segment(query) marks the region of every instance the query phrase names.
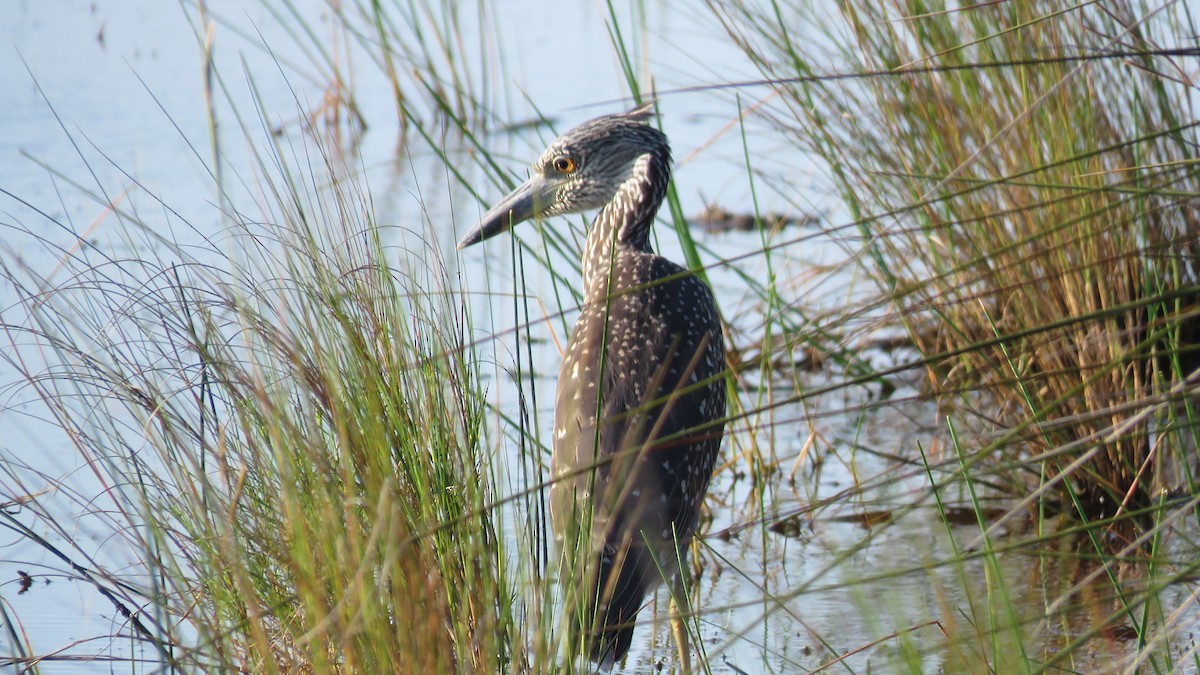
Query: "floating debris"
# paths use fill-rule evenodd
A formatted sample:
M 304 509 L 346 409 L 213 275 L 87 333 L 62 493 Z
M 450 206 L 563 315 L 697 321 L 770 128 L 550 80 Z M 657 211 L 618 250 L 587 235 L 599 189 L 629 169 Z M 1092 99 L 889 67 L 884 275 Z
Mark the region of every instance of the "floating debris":
M 1106 639 L 1119 642 L 1125 642 L 1134 640 L 1138 638 L 1139 634 L 1137 630 L 1128 624 L 1108 625 L 1102 628 L 1102 633 Z
M 1008 510 L 995 507 L 982 507 L 977 510 L 973 508 L 948 506 L 942 509 L 941 513 L 944 520 L 951 525 L 958 526 L 967 526 L 978 525 L 981 521 L 990 523 L 998 520 L 1008 514 Z
M 807 227 L 815 225 L 819 220 L 817 216 L 809 214 L 795 216 L 773 213 L 761 214 L 757 216 L 753 214 L 737 214 L 711 204 L 705 210 L 688 220 L 694 226 L 698 226 L 710 232 L 749 231 L 764 229 L 775 231 L 794 226 Z
M 849 523 L 858 525 L 865 529 L 870 529 L 874 526 L 892 521 L 895 513 L 891 510 L 884 510 L 870 510 L 859 512 L 825 516 L 821 520 L 829 522 Z
M 812 521 L 810 517 L 806 515 L 790 515 L 771 522 L 767 528 L 772 532 L 786 537 L 795 538 L 804 538 L 813 531 Z

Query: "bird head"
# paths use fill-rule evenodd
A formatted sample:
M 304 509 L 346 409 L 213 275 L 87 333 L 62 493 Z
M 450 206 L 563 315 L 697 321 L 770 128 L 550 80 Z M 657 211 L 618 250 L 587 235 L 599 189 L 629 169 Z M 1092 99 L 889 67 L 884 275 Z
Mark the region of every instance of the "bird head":
M 651 103 L 627 112 L 603 116 L 584 123 L 566 132 L 551 143 L 532 166 L 530 178 L 491 208 L 480 221 L 457 245 L 461 249 L 499 234 L 526 220 L 574 213 L 601 208 L 613 200 L 621 187 L 638 167 L 640 158 L 649 154 L 669 163 L 669 147 L 663 133 L 645 123 L 653 114 Z

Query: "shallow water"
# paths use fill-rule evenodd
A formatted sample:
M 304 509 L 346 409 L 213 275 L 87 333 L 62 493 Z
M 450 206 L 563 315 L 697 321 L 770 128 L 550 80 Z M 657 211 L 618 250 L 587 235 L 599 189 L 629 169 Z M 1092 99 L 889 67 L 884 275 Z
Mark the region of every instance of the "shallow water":
M 1063 579 L 1081 576 L 1077 568 L 1025 550 L 1000 556 L 995 570 L 981 558 L 937 567 L 980 533 L 976 524 L 945 525 L 929 500 L 927 476 L 910 458 L 918 441 L 934 455 L 946 453 L 937 408 L 915 399 L 917 382 L 900 380 L 887 403 L 868 409 L 862 403 L 880 397 L 878 385 L 847 388 L 777 407 L 734 424 L 726 448 L 729 462 L 754 448 L 778 463 L 779 475 L 757 486 L 739 470 L 722 471 L 711 488 L 712 521 L 699 562 L 704 647 L 715 672 L 807 672 L 849 654 L 834 670 L 889 670 L 901 654 L 891 634 L 908 631 L 920 670 L 958 672 L 942 631 L 969 619 L 1000 573 L 1021 593 L 1009 600 L 1048 649 L 1087 629 L 1091 606 L 1083 601 L 1065 624 L 1036 625 Z M 69 249 L 81 234 L 88 244 L 120 256 L 153 258 L 162 246 L 147 236 L 134 237 L 87 192 L 124 203 L 162 226 L 156 234 L 185 245 L 222 236 L 211 179 L 199 40 L 180 6 L 170 3 L 26 2 L 0 16 L 0 86 L 8 95 L 7 113 L 0 120 L 0 226 L 4 227 L 2 258 L 52 276 L 58 260 L 34 239 L 47 238 Z M 485 374 L 498 409 L 514 414 L 518 404 L 511 378 L 519 340 L 513 335 L 513 292 L 527 292 L 533 308 L 555 306 L 551 275 L 536 269 L 515 282 L 508 244 L 487 244 L 454 258 L 453 244 L 481 211 L 481 205 L 445 177 L 440 158 L 403 144 L 385 79 L 363 58 L 356 69 L 356 99 L 371 126 L 353 151 L 400 266 L 440 251 L 468 293 Z M 553 12 L 530 0 L 463 41 L 485 51 L 466 59 L 494 97 L 501 120 L 530 119 L 533 108 L 511 92 L 522 91 L 562 127 L 625 106 L 623 81 L 612 57 L 601 9 L 592 3 L 558 3 Z M 49 493 L 39 500 L 73 526 L 70 532 L 38 532 L 60 545 L 69 536 L 97 566 L 134 563 L 103 511 L 77 508 L 103 489 L 8 362 L 0 359 L 0 445 L 15 476 L 0 478 L 4 498 L 63 482 L 83 497 Z M 124 642 L 106 639 L 122 622 L 89 585 L 68 579 L 59 560 L 10 532 L 0 542 L 0 594 L 37 651 L 153 658 Z M 711 260 L 749 254 L 733 267 L 709 271 L 723 311 L 743 336 L 762 328 L 761 304 L 735 271 L 762 279 L 776 273 L 783 300 L 819 310 L 857 296 L 862 282 L 834 269 L 845 253 L 828 239 L 807 238 L 764 259 L 758 233 L 699 233 Z M 210 10 L 248 33 L 244 39 L 223 24 L 216 29 L 217 60 L 236 109 L 252 110 L 257 95 L 270 119 L 285 123 L 301 114 L 295 99 L 319 101 L 325 84 L 302 52 L 262 7 L 210 1 Z M 732 93 L 664 96 L 661 106 L 677 159 L 676 181 L 685 213 L 698 213 L 709 199 L 735 211 L 753 211 Z M 649 32 L 637 40 L 661 89 L 755 77 L 752 68 L 696 9 L 650 7 Z M 755 126 L 746 136 L 752 155 L 779 168 L 784 195 L 758 186 L 758 206 L 765 211 L 793 211 L 793 202 L 837 216 L 834 196 L 812 189 L 806 161 Z M 540 433 L 546 439 L 564 321 L 542 321 L 535 310 L 529 336 Z M 217 110 L 229 180 L 244 179 L 247 203 L 255 203 L 252 163 L 227 105 Z M 784 398 L 796 382 L 819 389 L 827 374 L 772 375 L 750 371 L 744 402 L 753 409 L 769 394 Z M 673 653 L 665 625 L 639 633 L 628 671 L 639 672 Z M 520 30 L 571 36 L 574 59 L 553 58 L 510 36 L 521 21 Z M 518 176 L 542 141 L 531 134 L 490 138 Z M 1095 639 L 1094 660 L 1071 664 L 1083 672 L 1129 650 L 1126 641 Z M 507 467 L 521 462 L 498 416 L 492 436 Z M 1181 582 L 1162 598 L 1169 608 L 1194 604 L 1191 585 Z M 16 322 L 14 288 L 2 286 L 0 304 L 5 322 Z M 96 663 L 47 663 L 44 672 L 95 671 Z M 39 354 L 6 343 L 6 354 L 38 363 Z M 18 570 L 34 576 L 34 586 L 19 594 Z M 661 234 L 665 255 L 681 258 L 669 234 Z M 522 491 L 521 472 L 513 468 L 508 489 Z M 482 187 L 483 199 L 499 197 L 500 187 Z M 253 93 L 242 75 L 243 59 L 257 89 Z M 65 225 L 55 231 L 38 209 Z M 1194 609 L 1179 620 L 1194 625 Z M 305 5 L 317 17 L 320 4 Z

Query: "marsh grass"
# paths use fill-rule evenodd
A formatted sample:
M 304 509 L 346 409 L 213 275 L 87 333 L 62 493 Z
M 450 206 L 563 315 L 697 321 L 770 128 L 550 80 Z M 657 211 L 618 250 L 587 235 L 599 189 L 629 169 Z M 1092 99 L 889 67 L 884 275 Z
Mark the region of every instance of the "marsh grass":
M 1193 125 L 1179 115 L 1189 107 L 1179 64 L 1166 57 L 1056 61 L 1052 56 L 1145 50 L 1186 39 L 1191 24 L 1182 8 L 1144 15 L 1131 3 L 1057 11 L 1048 3 L 1010 3 L 957 11 L 924 11 L 904 3 L 848 3 L 823 26 L 826 39 L 802 44 L 791 37 L 798 26 L 815 24 L 799 13 L 773 14 L 738 5 L 728 14 L 731 32 L 769 77 L 808 77 L 817 72 L 880 72 L 852 83 L 814 79 L 780 86 L 788 104 L 774 111 L 779 128 L 830 165 L 834 184 L 858 222 L 858 239 L 847 239 L 923 355 L 934 358 L 928 379 L 943 400 L 976 415 L 978 429 L 1004 433 L 981 454 L 1037 458 L 1014 464 L 1013 491 L 1029 485 L 1082 516 L 1150 506 L 1161 490 L 1190 489 L 1187 458 L 1195 446 L 1193 415 L 1198 251 L 1196 216 L 1190 196 L 1196 192 Z
M 1198 523 L 1194 485 L 1197 258 L 1193 129 L 1180 65 L 1160 57 L 1060 62 L 1054 55 L 1150 50 L 1193 33 L 1186 15 L 1146 15 L 1130 3 L 1062 9 L 1039 3 L 1002 3 L 946 13 L 901 3 L 850 2 L 820 21 L 786 5 L 710 2 L 710 9 L 768 77 L 777 78 L 778 103 L 726 101 L 740 131 L 752 191 L 790 183 L 759 171 L 745 128 L 764 118 L 805 157 L 821 159 L 850 221 L 793 239 L 764 233 L 756 249 L 738 258 L 693 235 L 674 189 L 655 234 L 709 279 L 733 279 L 752 310 L 728 313 L 730 432 L 709 501 L 712 529 L 690 561 L 700 577 L 688 622 L 707 669 L 716 670 L 732 646 L 752 645 L 762 662 L 737 665 L 821 672 L 883 668 L 899 672 L 1051 672 L 1117 661 L 1124 671 L 1168 672 L 1198 665 L 1186 639 L 1194 549 L 1169 535 Z M 534 345 L 564 340 L 577 305 L 582 221 L 516 232 L 503 259 L 514 287 L 486 280 L 487 310 L 516 327 L 487 337 L 442 264 L 438 233 L 412 225 L 427 241 L 410 250 L 391 247 L 350 148 L 358 142 L 352 53 L 388 75 L 407 153 L 426 149 L 444 165 L 446 180 L 483 204 L 512 187 L 523 162 L 498 159 L 492 65 L 464 61 L 468 6 L 451 3 L 331 3 L 331 25 L 317 29 L 289 2 L 268 4 L 312 62 L 312 82 L 329 92 L 319 112 L 297 103 L 298 126 L 257 120 L 242 108 L 230 120 L 255 148 L 254 177 L 213 171 L 222 234 L 182 245 L 141 209 L 55 175 L 112 212 L 127 248 L 86 245 L 53 218 L 22 226 L 60 261 L 51 272 L 24 267 L 15 251 L 0 257 L 4 280 L 21 293 L 20 304 L 4 308 L 3 329 L 14 350 L 13 363 L 98 482 L 88 495 L 12 456 L 5 464 L 3 524 L 56 557 L 65 575 L 91 585 L 123 619 L 117 633 L 148 649 L 160 669 L 203 672 L 571 672 L 579 667 L 561 609 L 574 590 L 554 582 L 546 512 L 545 372 Z M 647 39 L 644 7 L 607 4 L 607 31 L 633 98 L 657 95 L 637 46 Z M 124 566 L 95 557 L 64 513 L 85 514 L 136 558 Z M 794 281 L 790 250 L 831 239 L 843 246 L 848 260 Z M 805 614 L 814 598 L 858 608 L 864 631 L 819 629 Z M 896 417 L 933 417 L 937 425 L 880 448 L 871 432 Z M 2 602 L 12 664 L 40 662 Z M 863 343 L 904 330 L 912 343 L 883 358 Z M 535 150 L 556 131 L 547 121 L 508 140 Z M 927 604 L 892 598 L 887 587 L 915 579 Z M 213 70 L 209 89 L 212 126 L 226 82 Z M 823 306 L 792 291 L 816 286 L 841 299 Z M 258 213 L 244 211 L 230 186 L 250 187 Z M 655 643 L 634 669 L 656 663 L 672 646 Z M 482 2 L 473 9 L 482 36 L 493 19 Z M 788 635 L 772 638 L 767 624 L 781 616 Z M 886 72 L 849 81 L 819 74 Z M 493 350 L 500 381 L 483 376 Z M 643 634 L 663 636 L 647 610 Z M 800 578 L 785 568 L 817 557 Z M 761 556 L 729 557 L 736 545 Z M 511 407 L 493 389 L 516 393 Z
M 280 3 L 271 10 L 315 65 L 311 83 L 328 82 L 328 95 L 316 110 L 300 99 L 282 124 L 264 108 L 252 75 L 249 84 L 257 109 L 224 105 L 238 88 L 216 64 L 213 30 L 234 25 L 198 4 L 196 19 L 205 64 L 212 178 L 220 233 L 208 238 L 134 181 L 128 203 L 44 165 L 46 171 L 111 215 L 103 245 L 94 245 L 48 214 L 14 227 L 57 261 L 50 272 L 26 265 L 18 251 L 5 251 L 0 270 L 20 299 L 4 311 L 2 327 L 16 351 L 8 358 L 24 379 L 9 396 L 40 401 L 91 473 L 102 500 L 13 456 L 5 458 L 5 493 L 21 511 L 1 513 L 10 530 L 59 559 L 62 575 L 90 584 L 124 619 L 114 634 L 148 647 L 160 669 L 190 672 L 571 672 L 578 665 L 563 642 L 567 623 L 558 608 L 565 593 L 546 578 L 548 525 L 542 494 L 546 444 L 540 440 L 532 362 L 518 346 L 515 380 L 530 403 L 510 419 L 488 404 L 465 298 L 451 282 L 433 232 L 405 224 L 423 235 L 415 250 L 389 246 L 354 151 L 364 125 L 345 123 L 357 113 L 347 55 L 323 44 L 323 33 L 301 21 L 292 3 Z M 395 79 L 399 118 L 412 124 L 407 138 L 442 160 L 449 178 L 477 196 L 484 191 L 459 160 L 468 156 L 501 190 L 510 179 L 474 132 L 483 121 L 471 78 L 457 69 L 458 24 L 446 7 L 413 2 L 391 17 L 378 5 L 341 5 L 330 30 L 338 42 L 359 39 Z M 526 265 L 551 268 L 550 259 L 573 257 L 581 230 L 543 230 L 526 240 L 514 240 L 513 278 L 523 279 Z M 511 295 L 518 343 L 532 344 L 532 326 L 565 319 L 580 301 L 569 270 L 554 276 L 560 308 L 531 310 L 529 296 Z M 72 529 L 92 516 L 131 560 L 122 565 L 95 558 Z M 47 661 L 76 657 L 42 654 L 15 630 L 13 616 L 9 663 L 32 669 Z M 228 137 L 215 131 L 231 125 L 248 142 L 254 162 L 249 176 L 226 165 Z M 160 209 L 191 235 L 180 238 L 147 214 Z M 514 467 L 502 447 L 509 438 L 522 449 Z M 266 46 L 284 79 L 292 71 Z M 46 483 L 60 499 L 51 505 L 40 490 Z M 451 156 L 450 144 L 476 151 Z
M 1167 647 L 1178 620 L 1158 602 L 1178 568 L 1171 562 L 1170 534 L 1195 522 L 1197 304 L 1200 290 L 1200 243 L 1193 200 L 1197 187 L 1189 67 L 1169 55 L 1169 46 L 1187 44 L 1195 30 L 1187 9 L 1176 4 L 1153 11 L 1137 3 L 1069 6 L 1046 3 L 999 3 L 957 8 L 911 3 L 842 2 L 832 14 L 785 4 L 709 3 L 717 17 L 781 95 L 781 103 L 763 109 L 772 126 L 820 161 L 850 220 L 848 227 L 828 229 L 879 290 L 855 310 L 905 328 L 920 356 L 906 365 L 925 369 L 927 386 L 943 412 L 954 459 L 938 458 L 927 482 L 944 514 L 940 493 L 948 490 L 978 516 L 978 537 L 928 569 L 983 557 L 988 601 L 970 604 L 966 623 L 944 617 L 940 627 L 964 670 L 1037 671 L 1077 662 L 1081 645 L 1117 626 L 1127 626 L 1139 646 L 1130 657 L 1117 648 L 1122 669 L 1163 671 L 1186 667 Z M 1077 583 L 1045 588 L 1046 622 L 1067 622 L 1065 606 L 1085 604 L 1094 623 L 1070 628 L 1079 638 L 1038 648 L 1030 638 L 1047 635 L 1045 622 L 1033 627 L 1011 601 L 1021 590 L 998 562 L 1000 553 L 1016 542 L 997 539 L 998 533 L 1029 518 L 1038 549 L 1067 549 L 1088 559 Z M 1011 494 L 1015 503 L 1000 519 L 986 517 L 981 494 Z
M 96 481 L 98 496 L 82 494 L 14 457 L 6 458 L 5 494 L 19 505 L 3 512 L 6 526 L 59 559 L 64 574 L 94 587 L 122 617 L 117 634 L 149 647 L 161 669 L 199 672 L 499 672 L 527 663 L 524 622 L 535 615 L 539 586 L 503 545 L 496 460 L 482 439 L 486 409 L 478 371 L 464 359 L 468 322 L 436 250 L 415 250 L 398 260 L 377 226 L 359 166 L 344 164 L 330 137 L 313 128 L 296 137 L 273 135 L 271 124 L 242 126 L 249 139 L 262 129 L 254 176 L 231 174 L 230 183 L 254 186 L 262 213 L 228 209 L 220 236 L 181 243 L 143 215 L 147 208 L 112 202 L 113 246 L 77 240 L 70 228 L 48 216 L 20 227 L 58 262 L 50 272 L 25 266 L 18 251 L 5 252 L 0 269 L 21 300 L 4 311 L 4 336 L 20 349 L 5 355 L 25 379 L 18 396 L 40 399 Z M 77 511 L 100 520 L 132 560 L 126 567 L 93 558 L 65 514 Z M 48 658 L 14 632 L 9 661 L 32 669 Z M 39 494 L 41 479 L 56 487 L 55 500 Z
M 96 478 L 103 503 L 9 457 L 6 492 L 26 506 L 19 514 L 3 512 L 8 528 L 60 558 L 66 576 L 84 581 L 112 603 L 131 642 L 148 645 L 162 669 L 204 672 L 488 672 L 557 669 L 559 624 L 538 563 L 546 538 L 534 480 L 514 494 L 501 494 L 478 373 L 467 357 L 469 322 L 432 248 L 412 253 L 399 266 L 383 242 L 357 168 L 340 163 L 336 115 L 319 120 L 297 104 L 300 139 L 278 134 L 282 127 L 238 114 L 235 121 L 256 144 L 256 177 L 213 173 L 224 228 L 219 238 L 186 245 L 159 235 L 158 223 L 93 191 L 100 206 L 111 209 L 124 255 L 76 240 L 74 231 L 50 218 L 21 227 L 59 261 L 50 273 L 25 267 L 14 250 L 3 258 L 3 277 L 22 297 L 5 311 L 3 329 L 20 354 L 44 350 L 48 363 L 13 361 Z M 37 478 L 53 483 L 74 509 L 98 516 L 136 561 L 126 570 L 92 558 L 64 511 L 42 506 Z M 49 659 L 13 632 L 10 663 L 31 667 Z M 253 185 L 263 212 L 250 217 L 225 190 L 228 184 Z M 527 521 L 503 524 L 503 501 L 528 499 Z M 513 424 L 536 458 L 536 419 Z M 211 71 L 210 102 L 228 90 L 220 72 Z M 506 546 L 511 533 L 531 544 L 528 558 Z M 36 534 L 41 527 L 56 532 L 64 546 Z M 531 326 L 529 308 L 514 299 L 514 307 Z M 47 226 L 73 243 L 37 233 Z M 221 139 L 213 137 L 213 157 L 222 157 Z

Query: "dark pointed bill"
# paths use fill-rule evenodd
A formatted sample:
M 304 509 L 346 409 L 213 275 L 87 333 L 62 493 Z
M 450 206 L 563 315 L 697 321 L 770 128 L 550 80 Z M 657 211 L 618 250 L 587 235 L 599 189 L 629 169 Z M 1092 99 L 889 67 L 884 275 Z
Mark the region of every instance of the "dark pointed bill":
M 502 233 L 520 223 L 535 217 L 544 206 L 553 200 L 553 189 L 543 177 L 536 174 L 491 208 L 471 231 L 463 237 L 457 245 L 459 250 Z

